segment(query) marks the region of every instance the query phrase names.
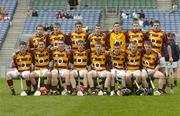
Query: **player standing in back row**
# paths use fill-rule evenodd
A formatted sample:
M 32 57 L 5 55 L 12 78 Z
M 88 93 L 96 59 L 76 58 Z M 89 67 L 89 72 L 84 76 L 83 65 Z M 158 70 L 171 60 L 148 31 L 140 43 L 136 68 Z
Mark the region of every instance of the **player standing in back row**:
M 85 42 L 85 48 L 88 49 L 89 49 L 89 46 L 88 37 L 87 33 L 83 32 L 82 29 L 83 24 L 80 22 L 76 22 L 75 25 L 75 31 L 72 32 L 68 34 L 67 38 L 71 46 L 72 51 L 73 50 L 77 50 L 77 41 L 80 40 L 84 42 Z
M 152 29 L 150 31 L 146 33 L 146 39 L 151 41 L 152 43 L 152 50 L 153 50 L 158 53 L 161 58 L 160 61 L 160 67 L 164 68 L 165 66 L 165 61 L 163 49 L 164 44 L 167 44 L 167 38 L 165 32 L 161 31 L 160 24 L 160 22 L 156 20 L 157 21 L 154 21 Z M 164 70 L 165 69 L 162 69 L 162 73 Z
M 104 51 L 107 47 L 105 43 L 106 41 L 106 34 L 102 32 L 101 27 L 99 24 L 96 24 L 94 32 L 89 35 L 88 39 L 90 43 L 90 48 L 91 52 L 95 52 L 95 45 L 97 41 L 100 41 L 102 44 L 102 50 Z
M 127 33 L 127 43 L 129 43 L 135 41 L 137 43 L 138 47 L 139 50 L 142 51 L 143 51 L 143 47 L 145 47 L 143 45 L 145 37 L 145 35 L 141 30 L 139 24 L 140 23 L 134 22 L 133 22 L 132 26 L 132 30 Z
M 38 42 L 40 41 L 44 41 L 45 43 L 45 47 L 49 46 L 48 45 L 47 39 L 47 35 L 44 33 L 44 29 L 43 25 L 37 25 L 36 28 L 36 32 L 34 36 L 30 37 L 28 41 L 30 51 L 31 50 L 33 50 L 37 48 L 38 46 Z
M 115 22 L 113 26 L 113 28 L 112 32 L 109 33 L 107 37 L 106 46 L 107 44 L 108 49 L 113 50 L 114 46 L 115 43 L 118 42 L 119 42 L 121 46 L 121 50 L 125 51 L 126 47 L 126 37 L 124 32 L 122 32 L 122 28 L 119 23 L 120 22 Z
M 60 23 L 58 23 L 56 22 L 53 26 L 53 31 L 48 35 L 48 39 L 47 39 L 50 46 L 48 47 L 52 49 L 54 48 L 52 47 L 57 47 L 57 43 L 59 43 L 56 41 L 62 41 L 66 44 L 69 44 L 66 38 L 66 35 L 62 32 L 61 31 L 61 27 Z

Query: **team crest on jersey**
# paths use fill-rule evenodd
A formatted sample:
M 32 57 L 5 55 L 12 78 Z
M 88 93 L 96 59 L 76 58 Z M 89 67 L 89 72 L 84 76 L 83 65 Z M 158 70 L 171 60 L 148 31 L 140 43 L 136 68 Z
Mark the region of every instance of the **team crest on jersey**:
M 37 61 L 41 64 L 44 63 L 44 59 L 42 58 L 41 58 Z
M 134 58 L 130 58 L 129 61 L 129 62 L 134 63 L 135 63 L 135 59 Z
M 118 66 L 118 63 L 117 62 L 113 62 L 114 67 L 115 66 Z
M 132 40 L 135 41 L 138 45 L 139 41 L 136 39 Z
M 100 63 L 94 63 L 94 67 L 99 68 L 100 67 Z
M 21 63 L 21 67 L 26 67 L 26 63 L 22 62 L 24 63 Z
M 81 64 L 83 60 L 81 59 L 83 58 L 78 58 L 77 60 L 76 58 L 76 62 L 80 64 L 80 62 Z
M 149 62 L 147 61 L 145 61 L 145 64 L 149 66 Z
M 59 63 L 57 64 L 59 64 L 63 63 L 63 59 L 59 58 L 57 62 Z

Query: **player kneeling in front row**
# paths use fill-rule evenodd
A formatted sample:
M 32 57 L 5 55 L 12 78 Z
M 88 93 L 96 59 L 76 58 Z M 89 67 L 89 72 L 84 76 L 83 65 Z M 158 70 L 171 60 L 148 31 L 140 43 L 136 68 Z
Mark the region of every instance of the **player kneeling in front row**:
M 45 47 L 45 45 L 44 41 L 39 41 L 38 44 L 38 48 L 32 51 L 33 60 L 34 62 L 33 61 L 34 66 L 34 70 L 35 71 L 31 72 L 30 77 L 34 90 L 38 90 L 33 94 L 39 96 L 40 94 L 39 90 L 40 88 L 40 84 L 38 84 L 39 82 L 40 83 L 41 78 L 46 77 L 47 77 L 46 87 L 49 92 L 51 85 L 51 74 L 49 70 L 48 70 L 50 58 L 50 56 L 49 49 L 48 51 Z M 35 79 L 39 79 L 38 80 L 38 83 L 36 81 Z
M 111 92 L 110 94 L 112 97 L 115 93 L 115 79 L 117 84 L 118 83 L 119 85 L 120 81 L 119 83 L 120 79 L 121 81 L 122 86 L 121 89 L 126 89 L 125 86 L 126 88 L 125 77 L 124 65 L 125 63 L 125 52 L 121 50 L 121 49 L 120 45 L 121 46 L 119 42 L 116 42 L 114 45 L 114 49 L 111 53 L 110 55 L 111 57 L 111 73 L 112 77 L 110 83 Z M 117 94 L 120 95 L 120 90 L 119 91 L 118 89 Z
M 92 94 L 95 94 L 95 89 L 97 84 L 99 86 L 100 90 L 98 93 L 98 95 L 105 95 L 107 94 L 107 90 L 110 85 L 111 73 L 107 70 L 109 65 L 108 66 L 109 61 L 107 60 L 109 60 L 107 55 L 102 50 L 102 46 L 101 42 L 97 41 L 95 45 L 95 50 L 96 48 L 95 52 L 91 53 L 91 60 L 92 70 L 88 72 L 88 78 L 89 86 L 90 86 L 92 90 Z M 101 80 L 101 82 L 98 81 Z
M 54 49 L 52 52 L 53 66 L 53 70 L 51 71 L 52 75 L 51 86 L 52 84 L 52 94 L 54 94 L 54 95 L 58 94 L 57 90 L 58 82 L 58 77 L 59 79 L 59 88 L 62 95 L 64 95 L 69 94 L 66 92 L 70 91 L 70 80 L 69 78 L 70 74 L 69 76 L 70 71 L 68 70 L 69 58 L 69 54 L 65 49 L 65 45 L 63 41 L 58 41 L 57 44 L 58 48 Z M 65 81 L 65 88 L 62 87 L 62 82 Z M 61 88 L 63 89 L 65 90 L 61 90 Z
M 31 54 L 27 49 L 27 43 L 25 42 L 20 42 L 19 49 L 19 50 L 14 53 L 13 58 L 12 67 L 15 69 L 12 71 L 7 72 L 6 77 L 7 82 L 10 89 L 12 93 L 12 95 L 16 95 L 13 85 L 13 80 L 11 79 L 16 78 L 19 76 L 22 76 L 19 78 L 25 78 L 27 87 L 27 93 L 22 91 L 21 96 L 27 96 L 25 95 L 30 94 L 31 88 L 31 81 L 29 79 L 31 67 L 32 59 Z M 21 89 L 23 89 L 22 86 L 23 82 L 22 84 L 21 82 Z M 22 80 L 20 81 L 22 82 Z
M 128 87 L 132 91 L 135 89 L 133 88 L 135 84 L 136 87 L 138 89 L 136 90 L 136 94 L 139 95 L 144 93 L 144 91 L 139 85 L 141 81 L 141 73 L 140 69 L 141 61 L 141 54 L 138 49 L 137 43 L 134 41 L 130 43 L 129 48 L 130 49 L 126 50 L 126 76 L 125 78 L 126 82 L 126 87 Z
M 152 86 L 153 91 L 155 89 L 154 84 L 153 85 L 151 78 L 152 80 L 152 76 L 154 78 L 158 78 L 159 80 L 158 86 L 158 90 L 154 91 L 154 95 L 161 95 L 165 93 L 165 89 L 164 87 L 165 83 L 165 79 L 164 74 L 159 71 L 158 72 L 160 65 L 160 60 L 157 53 L 155 53 L 152 49 L 152 43 L 149 41 L 145 41 L 144 43 L 145 53 L 143 53 L 142 58 L 142 63 L 143 67 L 142 74 L 142 85 L 143 83 L 144 87 L 148 87 L 146 79 L 149 79 L 151 85 L 148 86 Z
M 80 96 L 84 95 L 85 93 L 85 95 L 89 92 L 87 91 L 88 83 L 87 76 L 88 70 L 87 72 L 87 67 L 89 64 L 89 51 L 87 50 L 85 50 L 84 45 L 85 44 L 84 41 L 80 40 L 77 41 L 77 45 L 78 49 L 77 50 L 73 50 L 72 57 L 72 62 L 71 62 L 73 66 L 72 67 L 72 71 L 70 73 L 70 80 L 73 90 L 72 95 L 75 95 L 76 93 L 76 82 L 78 82 L 78 90 L 77 95 Z M 80 78 L 83 78 L 83 87 L 80 87 Z M 78 81 L 75 81 L 76 80 Z

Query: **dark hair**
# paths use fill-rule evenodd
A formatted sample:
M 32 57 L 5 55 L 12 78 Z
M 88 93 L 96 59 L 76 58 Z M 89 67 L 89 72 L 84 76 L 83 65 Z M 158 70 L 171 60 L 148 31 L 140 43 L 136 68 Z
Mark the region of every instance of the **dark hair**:
M 19 43 L 19 47 L 21 45 L 26 45 L 28 44 L 24 41 L 22 41 Z
M 160 21 L 158 20 L 154 20 L 153 22 L 153 26 L 155 22 L 156 23 L 160 24 Z
M 55 22 L 54 25 L 54 26 L 58 26 L 61 27 L 61 24 L 59 22 Z
M 36 27 L 37 30 L 38 27 L 42 27 L 44 30 L 44 26 L 42 24 L 38 24 Z
M 167 33 L 167 37 L 175 37 L 175 34 L 173 33 Z
M 120 23 L 118 22 L 114 22 L 113 27 L 115 24 L 119 24 L 120 26 Z
M 94 26 L 101 27 L 101 25 L 99 24 L 97 24 Z
M 75 27 L 77 25 L 81 25 L 82 26 L 83 25 L 82 22 L 79 21 L 75 23 Z

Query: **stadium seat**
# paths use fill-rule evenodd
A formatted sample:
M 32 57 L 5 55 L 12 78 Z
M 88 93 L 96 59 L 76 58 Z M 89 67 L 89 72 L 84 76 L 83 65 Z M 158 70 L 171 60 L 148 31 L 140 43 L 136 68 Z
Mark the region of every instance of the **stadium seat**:
M 10 21 L 12 18 L 16 8 L 17 4 L 17 0 L 0 0 L 0 7 L 5 7 L 7 9 L 8 15 L 10 18 L 10 20 L 2 21 L 0 23 L 0 47 L 1 47 L 3 43 L 8 30 L 10 25 Z
M 180 16 L 180 11 L 178 11 L 175 13 L 169 14 L 168 12 L 156 10 L 157 9 L 152 10 L 148 9 L 147 11 L 146 9 L 144 10 L 145 16 L 146 18 L 150 20 L 151 18 L 155 18 L 155 19 L 160 21 L 161 25 L 161 27 L 164 31 L 173 32 L 179 32 L 180 28 L 180 22 L 179 24 Z M 130 25 L 132 22 L 132 18 L 128 18 L 128 19 L 123 21 L 123 28 L 126 30 L 131 28 Z M 149 27 L 150 29 L 150 26 Z
M 27 17 L 25 22 L 23 34 L 28 34 L 32 33 L 31 34 L 35 32 L 35 29 L 36 25 L 41 24 L 46 25 L 44 24 L 49 24 L 49 25 L 54 23 L 57 22 L 61 23 L 62 29 L 64 31 L 67 33 L 73 30 L 74 25 L 76 21 L 77 20 L 71 19 L 58 19 L 58 21 L 55 17 L 55 14 L 57 10 L 38 10 L 39 16 L 37 17 Z M 99 10 L 68 10 L 67 12 L 71 14 L 75 14 L 80 13 L 82 16 L 83 17 L 82 22 L 90 27 L 96 26 L 94 25 L 98 23 L 99 23 L 101 18 L 101 11 Z

